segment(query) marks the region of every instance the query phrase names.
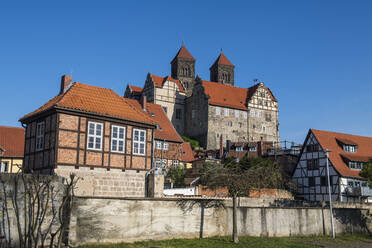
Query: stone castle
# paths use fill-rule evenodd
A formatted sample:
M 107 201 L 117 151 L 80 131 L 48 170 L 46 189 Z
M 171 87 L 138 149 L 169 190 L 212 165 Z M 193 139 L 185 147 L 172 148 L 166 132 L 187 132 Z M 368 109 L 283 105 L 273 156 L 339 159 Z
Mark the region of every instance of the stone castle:
M 221 138 L 223 143 L 227 140 L 243 142 L 258 141 L 269 141 L 279 145 L 278 101 L 274 96 L 270 89 L 261 82 L 247 88 L 234 87 L 234 71 L 235 67 L 222 52 L 210 68 L 210 81 L 206 81 L 195 75 L 195 59 L 183 44 L 171 62 L 171 76 L 160 77 L 150 73 L 148 74 L 143 88 L 128 85 L 125 92 L 124 97 L 138 99 L 145 97 L 149 102 L 161 105 L 178 133 L 198 140 L 205 149 L 220 149 Z

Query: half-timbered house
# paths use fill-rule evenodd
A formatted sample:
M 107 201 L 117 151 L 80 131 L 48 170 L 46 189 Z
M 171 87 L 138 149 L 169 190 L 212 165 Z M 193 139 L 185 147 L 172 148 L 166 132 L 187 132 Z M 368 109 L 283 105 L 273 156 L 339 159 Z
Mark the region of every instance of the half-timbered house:
M 153 160 L 153 140 L 156 124 L 142 111 L 132 106 L 126 99 L 109 89 L 84 84 L 76 82 L 72 84 L 72 78 L 68 76 L 62 76 L 60 93 L 38 109 L 22 117 L 20 121 L 26 130 L 24 168 L 25 172 L 46 173 L 67 176 L 72 172 L 83 179 L 79 181 L 77 193 L 83 195 L 124 196 L 145 196 L 145 180 L 146 172 L 151 169 Z
M 296 168 L 292 176 L 292 180 L 298 185 L 298 196 L 304 199 L 312 201 L 324 201 L 329 200 L 328 191 L 328 184 L 326 164 L 327 160 L 326 152 L 328 149 L 329 159 L 329 170 L 331 190 L 331 196 L 334 201 L 350 202 L 368 200 L 372 195 L 372 191 L 367 185 L 366 180 L 360 177 L 359 173 L 363 166 L 372 156 L 372 138 L 354 135 L 310 129 L 303 145 Z

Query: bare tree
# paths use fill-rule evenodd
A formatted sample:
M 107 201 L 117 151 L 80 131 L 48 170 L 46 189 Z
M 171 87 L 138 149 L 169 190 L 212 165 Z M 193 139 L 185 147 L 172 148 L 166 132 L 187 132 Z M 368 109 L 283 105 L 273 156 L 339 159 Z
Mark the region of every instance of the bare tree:
M 229 196 L 232 197 L 233 209 L 233 232 L 232 237 L 234 244 L 239 242 L 238 236 L 237 219 L 237 198 L 241 196 L 249 196 L 249 192 L 251 189 L 274 188 L 276 189 L 285 187 L 285 181 L 280 170 L 280 167 L 274 163 L 272 161 L 260 158 L 244 158 L 238 162 L 233 158 L 224 161 L 220 164 L 206 164 L 201 179 L 202 184 L 206 185 L 211 188 L 215 188 L 224 187 L 228 189 Z
M 60 247 L 66 234 L 69 218 L 70 207 L 72 202 L 73 190 L 76 184 L 77 180 L 75 176 L 71 174 L 69 179 L 63 179 L 56 176 L 47 176 L 18 173 L 19 174 L 9 174 L 0 176 L 0 194 L 1 200 L 0 207 L 2 220 L 0 228 L 0 237 L 3 237 L 2 247 L 18 247 L 22 248 L 41 247 Z M 17 242 L 15 242 L 16 238 L 17 235 Z

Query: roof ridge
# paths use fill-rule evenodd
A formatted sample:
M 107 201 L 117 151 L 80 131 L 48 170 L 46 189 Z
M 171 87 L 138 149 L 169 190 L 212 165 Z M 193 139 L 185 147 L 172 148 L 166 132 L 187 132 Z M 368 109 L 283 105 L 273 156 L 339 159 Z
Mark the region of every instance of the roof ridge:
M 329 131 L 316 129 L 312 128 L 309 129 L 313 131 L 318 131 L 326 133 L 339 134 L 343 135 L 352 136 L 364 138 L 367 138 L 372 139 L 372 137 L 359 135 L 353 134 L 344 133 L 340 132 Z
M 0 125 L 0 128 L 7 128 L 20 129 L 25 129 L 22 127 L 18 127 L 10 126 Z

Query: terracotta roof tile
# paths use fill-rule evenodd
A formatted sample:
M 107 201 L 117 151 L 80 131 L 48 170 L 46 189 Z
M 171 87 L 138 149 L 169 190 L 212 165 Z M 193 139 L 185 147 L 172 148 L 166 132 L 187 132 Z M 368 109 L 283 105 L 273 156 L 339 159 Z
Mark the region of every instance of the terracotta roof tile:
M 23 157 L 24 155 L 24 151 L 25 133 L 24 128 L 11 127 L 5 126 L 0 126 L 0 147 L 2 147 L 4 151 L 3 157 Z
M 366 137 L 348 134 L 324 131 L 312 129 L 310 131 L 314 134 L 319 143 L 323 149 L 328 149 L 332 151 L 329 154 L 330 161 L 334 166 L 337 171 L 343 176 L 355 177 L 359 178 L 359 170 L 354 170 L 350 169 L 343 159 L 342 157 L 353 159 L 362 160 L 361 162 L 366 161 L 367 158 L 372 158 L 372 137 Z M 340 140 L 348 140 L 348 141 L 358 145 L 356 153 L 344 152 L 342 147 L 337 141 L 337 139 Z
M 183 58 L 190 59 L 194 61 L 195 61 L 194 57 L 191 54 L 186 48 L 183 44 L 182 47 L 181 47 L 176 55 L 172 61 L 172 62 L 177 58 Z
M 183 86 L 180 81 L 175 79 L 170 76 L 162 77 L 151 74 L 152 81 L 153 81 L 156 87 L 161 88 L 162 88 L 164 83 L 167 81 L 171 81 L 176 83 L 179 88 L 180 93 L 181 92 L 185 92 L 185 90 Z
M 152 120 L 142 112 L 133 107 L 127 103 L 127 100 L 120 96 L 110 89 L 87 85 L 82 83 L 75 82 L 66 92 L 55 97 L 38 109 L 26 115 L 19 120 L 23 121 L 29 117 L 49 109 L 57 107 L 74 110 L 78 110 L 94 114 L 104 115 L 143 123 L 154 124 Z
M 206 81 L 202 80 L 202 85 L 204 89 L 206 94 L 210 97 L 209 101 L 211 105 L 234 108 L 236 109 L 247 110 L 247 103 L 251 98 L 258 88 L 259 84 L 257 84 L 249 88 L 241 88 L 225 84 L 214 82 Z M 272 100 L 276 101 L 276 99 L 272 96 Z M 267 88 L 271 94 L 271 91 Z
M 146 104 L 147 112 L 145 112 L 148 117 L 152 119 L 152 121 L 158 125 L 159 125 L 160 129 L 157 128 L 155 131 L 155 139 L 165 140 L 179 142 L 183 142 L 183 140 L 177 132 L 168 118 L 162 107 L 160 105 L 156 104 L 149 103 L 147 102 Z M 142 108 L 141 104 L 137 100 L 124 98 L 130 103 L 130 104 L 140 111 L 143 111 Z
M 234 65 L 229 61 L 225 55 L 221 52 L 221 53 L 214 63 L 213 63 L 212 67 L 217 64 L 221 65 L 225 65 L 234 67 Z
M 140 87 L 129 85 L 130 90 L 134 93 L 139 94 L 141 94 L 143 90 L 143 89 L 144 88 Z
M 181 161 L 186 162 L 191 162 L 197 159 L 194 156 L 194 151 L 193 153 L 191 145 L 189 142 L 185 142 L 183 143 L 182 144 L 182 152 Z

